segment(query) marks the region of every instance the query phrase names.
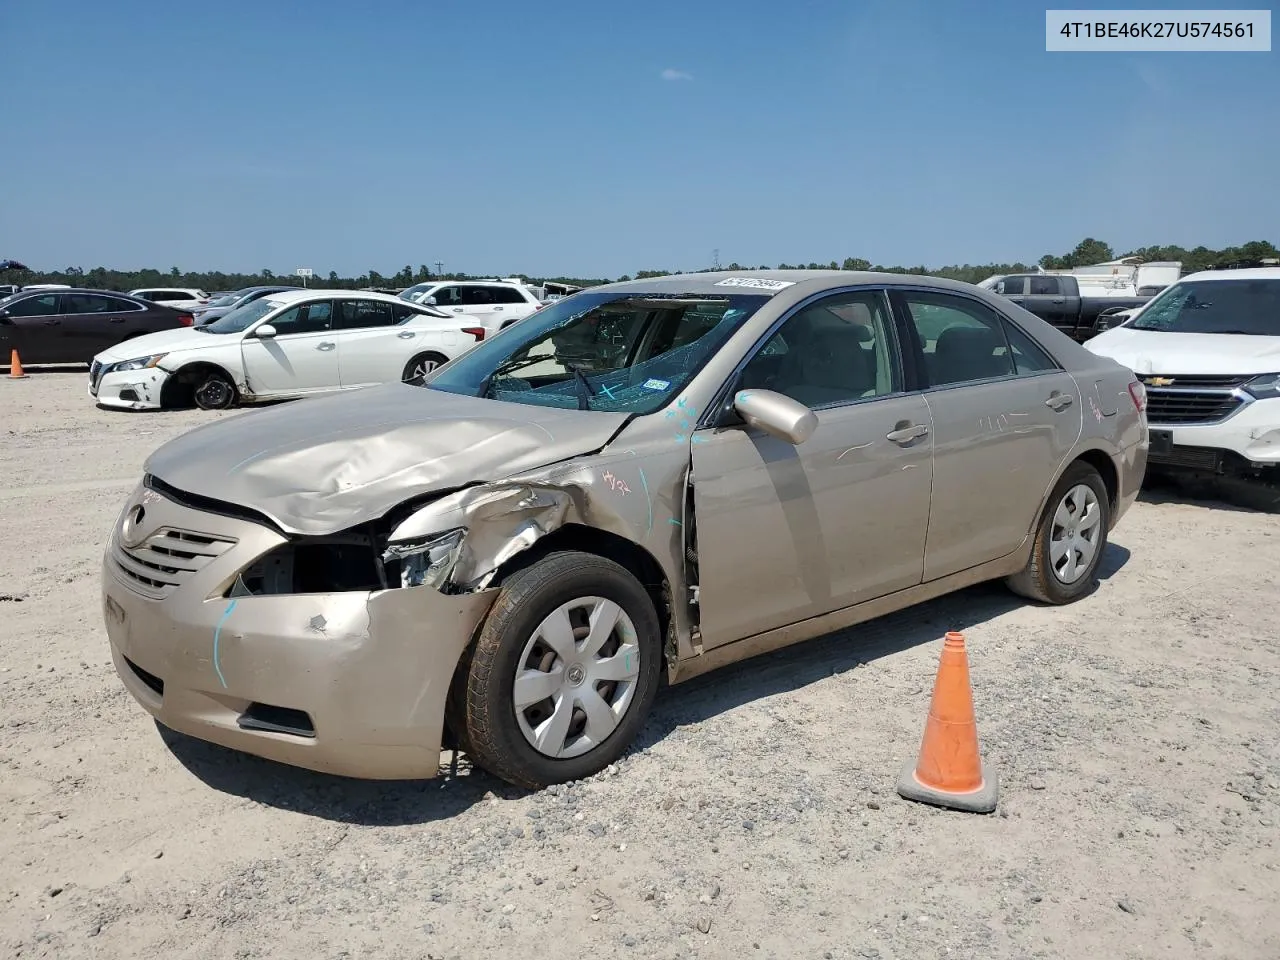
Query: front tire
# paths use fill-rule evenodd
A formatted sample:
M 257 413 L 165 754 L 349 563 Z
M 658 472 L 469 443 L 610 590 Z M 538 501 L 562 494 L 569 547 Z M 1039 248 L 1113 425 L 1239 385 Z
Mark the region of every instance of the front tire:
M 661 629 L 652 599 L 632 574 L 614 562 L 590 554 L 569 551 L 552 553 L 506 580 L 475 642 L 459 667 L 451 723 L 476 764 L 512 784 L 532 789 L 591 776 L 615 761 L 633 741 L 650 710 L 658 688 L 662 659 Z
M 210 370 L 200 373 L 193 386 L 192 397 L 197 407 L 203 410 L 218 410 L 230 408 L 236 401 L 237 392 L 233 382 L 221 371 Z
M 1105 484 L 1097 470 L 1087 463 L 1077 461 L 1066 470 L 1049 497 L 1037 528 L 1028 565 L 1005 582 L 1016 593 L 1039 602 L 1056 605 L 1074 602 L 1093 590 L 1097 570 L 1107 546 L 1110 523 L 1110 500 Z

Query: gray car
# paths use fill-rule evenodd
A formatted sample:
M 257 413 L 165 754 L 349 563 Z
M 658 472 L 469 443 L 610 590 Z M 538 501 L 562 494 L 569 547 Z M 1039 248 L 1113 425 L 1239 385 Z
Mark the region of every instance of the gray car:
M 195 311 L 195 326 L 205 326 L 220 318 L 240 306 L 272 293 L 290 291 L 300 289 L 296 286 L 280 285 L 269 285 L 245 288 L 213 299 L 209 304 Z
M 587 776 L 613 762 L 637 736 L 664 673 L 671 683 L 990 579 L 1042 603 L 1066 604 L 1091 592 L 1111 529 L 1136 499 L 1148 456 L 1144 389 L 1128 369 L 1091 353 L 1006 299 L 963 283 L 893 274 L 777 271 L 686 275 L 615 284 L 580 292 L 483 342 L 424 378 L 216 421 L 158 448 L 115 525 L 103 562 L 104 617 L 117 671 L 131 694 L 166 726 L 230 747 L 309 768 L 369 778 L 433 777 L 448 746 L 512 783 L 533 787 Z

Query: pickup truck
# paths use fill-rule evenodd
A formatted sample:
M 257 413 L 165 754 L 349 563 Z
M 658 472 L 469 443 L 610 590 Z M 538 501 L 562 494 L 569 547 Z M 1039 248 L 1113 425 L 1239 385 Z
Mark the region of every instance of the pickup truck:
M 1082 296 L 1077 278 L 1071 275 L 1055 274 L 1016 274 L 1003 277 L 994 284 L 994 292 L 1011 300 L 1066 333 L 1078 342 L 1083 342 L 1098 332 L 1097 321 L 1100 316 L 1141 306 L 1151 299 L 1151 295 L 1133 296 Z

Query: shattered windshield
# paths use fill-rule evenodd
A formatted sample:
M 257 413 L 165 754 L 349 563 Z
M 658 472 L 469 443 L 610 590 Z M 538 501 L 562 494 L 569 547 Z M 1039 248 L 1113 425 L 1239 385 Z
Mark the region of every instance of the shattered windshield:
M 1280 336 L 1280 279 L 1210 280 L 1178 283 L 1166 289 L 1123 326 L 1132 329 L 1179 333 L 1205 333 Z
M 431 389 L 535 405 L 644 414 L 660 409 L 684 387 L 735 330 L 769 298 L 759 295 L 702 296 L 657 294 L 595 294 L 583 292 L 548 307 L 473 348 L 424 385 Z

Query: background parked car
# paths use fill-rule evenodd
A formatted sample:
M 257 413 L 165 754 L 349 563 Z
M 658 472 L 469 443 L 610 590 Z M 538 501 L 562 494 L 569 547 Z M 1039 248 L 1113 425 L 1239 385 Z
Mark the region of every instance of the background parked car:
M 205 291 L 195 288 L 141 288 L 130 291 L 130 295 L 149 301 L 181 309 L 191 310 L 208 304 L 212 298 Z
M 542 305 L 537 296 L 521 282 L 510 280 L 488 281 L 440 281 L 418 284 L 401 292 L 399 296 L 408 301 L 437 307 L 444 312 L 474 318 L 491 334 L 536 312 Z
M 1098 326 L 1102 318 L 1124 310 L 1136 308 L 1146 303 L 1157 290 L 1131 296 L 1116 295 L 1090 296 L 1088 288 L 1082 288 L 1076 276 L 1048 274 L 1016 274 L 1003 277 L 994 284 L 994 292 L 1009 299 L 1048 322 L 1081 343 L 1100 332 Z M 1101 329 L 1107 328 L 1104 321 Z
M 242 401 L 285 399 L 420 377 L 468 350 L 485 337 L 482 326 L 463 327 L 456 317 L 387 295 L 346 290 L 295 290 L 259 297 L 207 325 L 146 337 L 98 354 L 91 365 L 89 393 L 100 405 L 133 409 L 155 409 L 196 405 L 205 409 L 221 409 Z
M 191 313 L 114 292 L 83 289 L 26 291 L 0 300 L 0 349 L 6 363 L 11 349 L 18 349 L 23 363 L 89 363 L 95 354 L 127 340 L 144 335 L 194 325 Z
M 194 311 L 196 326 L 204 326 L 223 316 L 238 307 L 272 293 L 293 291 L 299 288 L 282 284 L 250 287 L 228 293 L 213 299 L 206 305 Z

